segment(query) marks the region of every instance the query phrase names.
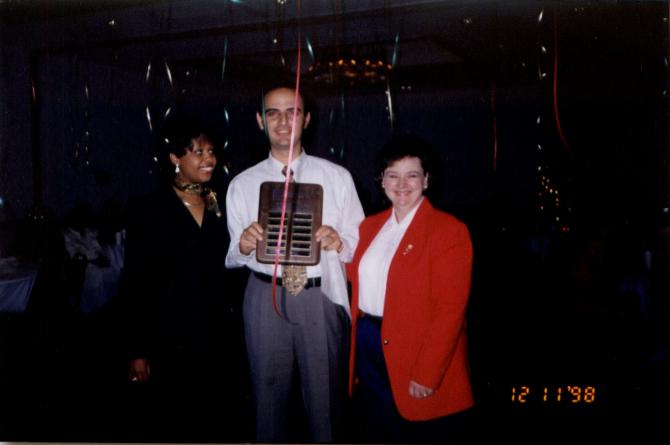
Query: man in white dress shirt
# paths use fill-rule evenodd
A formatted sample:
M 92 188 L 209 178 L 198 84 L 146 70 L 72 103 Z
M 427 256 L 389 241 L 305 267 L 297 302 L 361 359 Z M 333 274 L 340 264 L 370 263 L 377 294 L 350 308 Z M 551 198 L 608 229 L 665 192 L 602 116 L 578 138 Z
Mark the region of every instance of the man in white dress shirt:
M 329 161 L 306 154 L 301 144 L 302 130 L 308 126 L 311 116 L 304 108 L 304 100 L 292 88 L 280 87 L 268 91 L 263 98 L 263 109 L 256 115 L 259 128 L 265 132 L 270 142 L 270 153 L 267 159 L 244 171 L 231 181 L 226 198 L 228 226 L 231 239 L 225 267 L 248 267 L 251 271 L 245 294 L 243 310 L 246 340 L 256 407 L 256 437 L 259 442 L 286 442 L 287 436 L 289 402 L 295 373 L 299 379 L 312 442 L 331 442 L 339 420 L 342 400 L 346 393 L 347 354 L 350 317 L 344 263 L 351 261 L 358 239 L 358 226 L 364 215 L 352 178 L 347 170 Z M 295 132 L 291 165 L 294 180 L 299 183 L 320 184 L 323 188 L 323 225 L 316 231 L 316 240 L 321 243 L 320 264 L 307 267 L 308 284 L 295 296 L 282 287 L 281 265 L 277 274 L 277 305 L 280 315 L 273 308 L 271 283 L 274 265 L 256 262 L 255 247 L 264 235 L 262 227 L 257 223 L 260 187 L 266 181 L 284 182 L 282 170 L 288 162 L 292 130 Z M 292 125 L 294 110 L 296 122 Z

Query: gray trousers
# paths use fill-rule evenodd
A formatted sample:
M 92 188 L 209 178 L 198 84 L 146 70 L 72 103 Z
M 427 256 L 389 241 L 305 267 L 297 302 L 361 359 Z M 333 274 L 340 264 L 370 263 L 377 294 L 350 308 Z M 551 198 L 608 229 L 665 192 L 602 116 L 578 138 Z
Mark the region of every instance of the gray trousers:
M 350 322 L 344 308 L 331 302 L 317 286 L 302 291 L 296 296 L 289 295 L 282 287 L 277 287 L 277 304 L 281 317 L 273 309 L 271 284 L 261 281 L 251 273 L 246 289 L 243 307 L 246 341 L 256 405 L 256 437 L 258 442 L 287 442 L 288 411 L 294 373 L 298 373 L 312 442 L 330 442 L 340 419 L 343 400 L 346 395 L 347 361 Z

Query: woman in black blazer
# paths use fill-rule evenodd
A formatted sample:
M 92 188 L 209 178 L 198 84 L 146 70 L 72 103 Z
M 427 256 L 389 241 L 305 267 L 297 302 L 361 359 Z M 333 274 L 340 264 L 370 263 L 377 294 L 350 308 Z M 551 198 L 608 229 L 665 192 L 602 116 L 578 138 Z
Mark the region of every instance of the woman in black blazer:
M 239 405 L 244 397 L 244 387 L 245 363 L 240 311 L 232 296 L 227 298 L 224 262 L 228 241 L 225 219 L 218 205 L 215 192 L 206 187 L 217 164 L 212 133 L 200 124 L 187 117 L 181 116 L 168 121 L 160 140 L 170 171 L 169 180 L 155 193 L 140 199 L 129 207 L 126 240 L 124 288 L 129 382 L 146 390 L 146 408 L 136 407 L 138 428 L 150 436 L 145 440 L 178 441 L 229 441 L 242 439 L 239 420 L 224 424 L 243 411 Z M 231 379 L 236 382 L 231 390 Z

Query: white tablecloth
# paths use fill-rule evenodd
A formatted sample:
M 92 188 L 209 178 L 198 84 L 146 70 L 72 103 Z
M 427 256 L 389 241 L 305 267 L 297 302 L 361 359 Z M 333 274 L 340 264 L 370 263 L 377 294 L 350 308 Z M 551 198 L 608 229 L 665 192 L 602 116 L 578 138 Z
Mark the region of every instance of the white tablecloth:
M 0 312 L 24 312 L 28 304 L 37 273 L 36 269 L 24 268 L 19 268 L 14 270 L 10 270 L 0 271 Z
M 123 245 L 116 245 L 114 246 L 103 246 L 102 251 L 109 260 L 109 266 L 103 267 L 98 266 L 92 263 L 87 264 L 83 283 L 79 309 L 85 313 L 90 313 L 96 311 L 113 298 L 114 298 L 118 290 L 121 271 L 123 267 Z

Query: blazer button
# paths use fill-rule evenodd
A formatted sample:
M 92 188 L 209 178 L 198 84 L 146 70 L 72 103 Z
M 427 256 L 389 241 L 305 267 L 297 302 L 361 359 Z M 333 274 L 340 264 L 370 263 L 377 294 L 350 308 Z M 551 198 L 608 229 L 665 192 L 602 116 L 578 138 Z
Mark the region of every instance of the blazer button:
M 383 341 L 383 345 L 387 345 L 389 344 L 389 340 L 388 339 L 384 339 Z

